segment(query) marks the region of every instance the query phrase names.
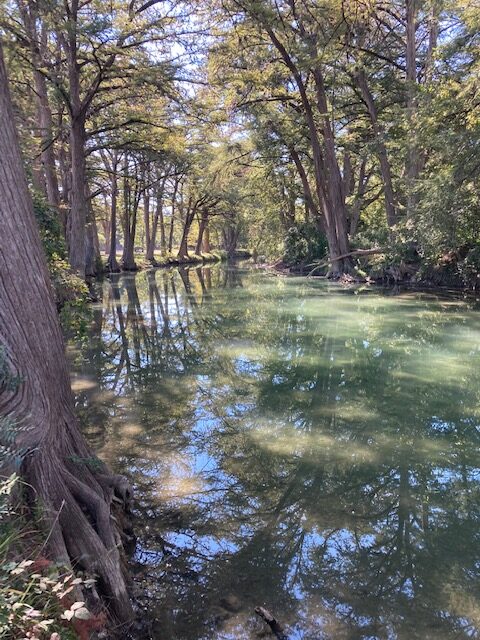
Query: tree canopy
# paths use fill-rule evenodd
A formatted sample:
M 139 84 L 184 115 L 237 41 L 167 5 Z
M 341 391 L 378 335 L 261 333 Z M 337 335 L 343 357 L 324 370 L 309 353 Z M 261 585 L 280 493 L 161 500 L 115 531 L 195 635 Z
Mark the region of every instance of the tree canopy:
M 17 0 L 2 3 L 1 26 L 22 148 L 32 188 L 57 212 L 64 231 L 70 264 L 81 277 L 96 275 L 106 253 L 108 270 L 134 269 L 142 252 L 148 261 L 210 253 L 212 246 L 232 253 L 239 247 L 270 259 L 291 256 L 287 245 L 309 225 L 308 237 L 316 236 L 313 251 L 304 238 L 294 250 L 297 261 L 328 260 L 330 275 L 358 274 L 359 264 L 350 254 L 357 249 L 383 248 L 380 268 L 396 274 L 401 263 L 416 261 L 420 278 L 447 263 L 454 276 L 471 281 L 478 271 L 479 165 L 478 13 L 474 3 L 443 0 L 400 0 L 365 2 L 358 0 L 216 0 L 173 3 Z

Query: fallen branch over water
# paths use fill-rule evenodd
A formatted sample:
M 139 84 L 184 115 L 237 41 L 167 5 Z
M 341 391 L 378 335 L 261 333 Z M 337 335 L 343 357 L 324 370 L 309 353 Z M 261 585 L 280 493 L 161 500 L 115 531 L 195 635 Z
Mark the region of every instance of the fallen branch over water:
M 267 623 L 278 640 L 288 640 L 287 634 L 286 636 L 281 625 L 276 619 L 268 610 L 263 607 L 259 606 L 255 608 L 255 613 L 258 615 Z
M 364 256 L 382 253 L 385 253 L 386 249 L 377 247 L 370 249 L 358 249 L 348 253 L 335 257 L 329 259 L 315 266 L 309 273 L 307 277 L 309 277 L 314 274 L 318 270 L 329 265 L 333 262 L 341 260 L 348 257 Z

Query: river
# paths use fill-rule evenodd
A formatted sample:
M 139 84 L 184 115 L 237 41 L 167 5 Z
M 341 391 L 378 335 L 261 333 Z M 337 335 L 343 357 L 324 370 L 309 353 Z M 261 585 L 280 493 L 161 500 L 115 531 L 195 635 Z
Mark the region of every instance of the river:
M 480 425 L 480 313 L 473 302 L 445 294 L 383 291 L 365 287 L 350 288 L 301 277 L 279 277 L 256 269 L 217 266 L 169 270 L 153 270 L 116 276 L 102 284 L 102 301 L 94 305 L 87 337 L 69 344 L 77 406 L 90 444 L 115 471 L 126 475 L 134 485 L 137 547 L 131 564 L 142 624 L 137 636 L 165 640 L 254 640 L 263 636 L 265 625 L 253 611 L 262 604 L 282 623 L 289 640 L 459 639 L 477 637 L 480 624 L 479 447 Z

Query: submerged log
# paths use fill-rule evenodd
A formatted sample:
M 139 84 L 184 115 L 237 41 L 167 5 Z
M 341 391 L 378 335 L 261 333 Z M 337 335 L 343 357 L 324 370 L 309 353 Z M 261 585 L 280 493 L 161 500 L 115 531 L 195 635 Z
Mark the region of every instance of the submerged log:
M 284 633 L 283 628 L 276 618 L 265 608 L 259 606 L 255 608 L 255 613 L 265 621 L 268 625 L 278 640 L 288 640 L 288 636 Z

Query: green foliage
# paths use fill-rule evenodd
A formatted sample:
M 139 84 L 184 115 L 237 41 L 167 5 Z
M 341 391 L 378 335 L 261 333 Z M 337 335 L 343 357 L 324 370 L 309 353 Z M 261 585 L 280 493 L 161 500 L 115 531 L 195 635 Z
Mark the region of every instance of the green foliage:
M 299 222 L 289 228 L 286 235 L 284 245 L 284 254 L 283 259 L 285 263 L 290 266 L 300 264 L 307 264 L 324 257 L 327 251 L 327 244 L 325 236 L 316 228 L 314 224 L 306 222 Z
M 464 260 L 459 263 L 458 268 L 461 276 L 465 284 L 466 285 L 473 288 L 478 288 L 480 284 L 480 243 L 469 249 L 469 250 Z
M 62 324 L 65 329 L 73 330 L 78 333 L 82 333 L 88 320 L 87 304 L 89 293 L 86 283 L 72 271 L 67 260 L 67 253 L 62 229 L 57 212 L 47 205 L 44 199 L 35 194 L 34 199 L 34 211 L 38 224 L 41 238 L 47 259 L 50 276 L 54 292 L 56 305 L 60 313 Z
M 49 206 L 41 196 L 35 193 L 33 198 L 34 206 L 34 212 L 39 228 L 41 238 L 46 255 L 49 262 L 57 260 L 65 260 L 67 257 L 67 252 L 59 217 L 57 212 Z

